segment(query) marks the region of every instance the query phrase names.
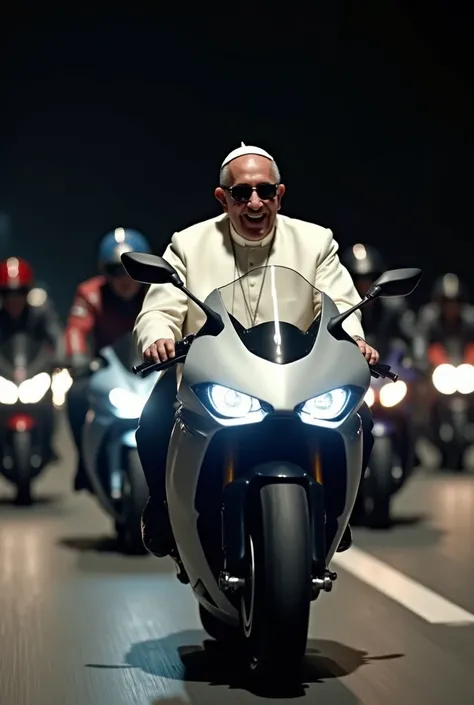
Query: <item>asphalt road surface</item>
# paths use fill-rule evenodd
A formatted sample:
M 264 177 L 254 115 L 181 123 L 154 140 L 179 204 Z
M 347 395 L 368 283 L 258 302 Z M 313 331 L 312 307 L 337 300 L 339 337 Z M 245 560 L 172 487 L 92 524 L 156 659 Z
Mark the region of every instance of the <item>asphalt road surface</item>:
M 91 497 L 69 492 L 75 456 L 64 428 L 55 443 L 63 459 L 50 469 L 37 486 L 38 505 L 25 509 L 13 508 L 7 500 L 9 488 L 0 484 L 0 699 L 1 705 L 179 705 L 183 704 L 220 705 L 272 702 L 270 695 L 248 691 L 235 656 L 216 646 L 202 631 L 190 588 L 177 582 L 172 562 L 149 557 L 129 558 L 118 555 L 110 538 L 112 526 Z M 400 495 L 396 506 L 398 525 L 389 533 L 356 530 L 356 548 L 340 556 L 335 568 L 340 575 L 332 593 L 321 596 L 313 606 L 304 681 L 300 691 L 278 699 L 278 703 L 303 702 L 330 705 L 441 705 L 452 702 L 468 705 L 474 702 L 474 477 L 420 471 Z

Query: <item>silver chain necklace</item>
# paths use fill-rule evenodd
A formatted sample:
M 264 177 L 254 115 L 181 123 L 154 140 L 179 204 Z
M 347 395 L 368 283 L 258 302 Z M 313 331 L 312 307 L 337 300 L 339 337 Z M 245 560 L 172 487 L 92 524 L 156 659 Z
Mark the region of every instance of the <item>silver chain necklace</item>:
M 250 304 L 246 297 L 243 286 L 242 279 L 245 273 L 241 273 L 238 265 L 236 247 L 230 231 L 230 225 L 229 230 L 234 259 L 234 273 L 237 272 L 243 299 L 250 320 L 251 326 L 249 327 L 254 327 L 257 319 L 259 307 L 263 291 L 267 269 L 276 234 L 276 229 L 271 241 L 269 247 L 264 267 L 265 267 L 259 293 L 256 304 L 255 311 L 252 313 Z M 235 293 L 235 285 L 234 283 L 232 312 L 234 313 Z M 249 299 L 250 297 L 250 291 L 249 293 Z

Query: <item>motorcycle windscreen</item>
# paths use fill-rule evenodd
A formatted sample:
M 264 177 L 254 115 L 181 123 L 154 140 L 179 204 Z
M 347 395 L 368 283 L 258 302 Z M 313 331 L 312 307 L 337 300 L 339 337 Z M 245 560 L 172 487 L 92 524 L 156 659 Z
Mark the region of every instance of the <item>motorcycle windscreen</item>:
M 25 333 L 18 333 L 13 335 L 7 340 L 2 343 L 0 350 L 0 373 L 12 379 L 15 370 L 23 369 L 26 376 L 31 376 L 47 368 L 52 356 L 52 347 L 44 341 L 36 338 L 33 335 Z
M 144 361 L 139 356 L 132 332 L 123 335 L 119 338 L 110 346 L 122 365 L 129 371 L 133 368 L 132 367 Z
M 303 358 L 311 351 L 318 333 L 322 303 L 321 292 L 295 271 L 283 266 L 270 265 L 252 270 L 243 276 L 218 290 L 235 329 L 243 343 L 250 352 L 262 358 L 278 364 L 287 364 Z

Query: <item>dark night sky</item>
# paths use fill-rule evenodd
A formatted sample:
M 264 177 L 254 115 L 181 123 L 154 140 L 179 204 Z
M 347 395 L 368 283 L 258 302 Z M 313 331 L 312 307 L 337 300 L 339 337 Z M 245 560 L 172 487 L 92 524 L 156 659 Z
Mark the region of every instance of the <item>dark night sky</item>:
M 416 2 L 403 14 L 395 2 L 366 2 L 365 9 L 349 12 L 345 3 L 333 3 L 331 11 L 254 18 L 223 22 L 216 14 L 205 18 L 158 16 L 139 8 L 127 16 L 117 9 L 108 16 L 77 14 L 74 20 L 27 12 L 22 20 L 11 15 L 1 18 L 0 123 L 0 209 L 11 214 L 11 240 L 0 240 L 0 257 L 17 254 L 31 259 L 39 277 L 47 281 L 65 313 L 77 281 L 95 274 L 94 244 L 106 230 L 124 224 L 143 230 L 161 254 L 173 231 L 218 213 L 212 194 L 221 158 L 242 140 L 267 148 L 278 161 L 288 189 L 283 212 L 331 227 L 342 246 L 361 240 L 380 246 L 392 265 L 420 265 L 426 270 L 426 286 L 436 272 L 451 269 L 467 276 L 472 270 L 470 204 L 472 200 L 473 117 L 468 48 L 471 24 L 461 10 L 449 17 L 438 8 L 448 3 L 432 3 L 429 16 L 415 10 Z

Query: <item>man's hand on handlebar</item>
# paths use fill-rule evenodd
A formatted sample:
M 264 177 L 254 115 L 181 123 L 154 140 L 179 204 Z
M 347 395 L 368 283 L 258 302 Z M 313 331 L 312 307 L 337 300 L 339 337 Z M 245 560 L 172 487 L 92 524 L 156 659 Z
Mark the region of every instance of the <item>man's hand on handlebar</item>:
M 171 339 L 158 339 L 145 350 L 143 354 L 144 361 L 149 363 L 156 362 L 164 362 L 175 357 L 175 342 Z
M 376 364 L 379 360 L 379 355 L 378 351 L 367 343 L 363 338 L 359 336 L 355 336 L 354 338 L 360 350 L 369 364 Z

